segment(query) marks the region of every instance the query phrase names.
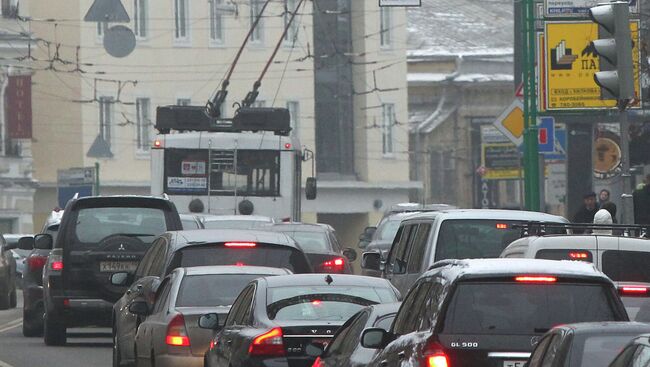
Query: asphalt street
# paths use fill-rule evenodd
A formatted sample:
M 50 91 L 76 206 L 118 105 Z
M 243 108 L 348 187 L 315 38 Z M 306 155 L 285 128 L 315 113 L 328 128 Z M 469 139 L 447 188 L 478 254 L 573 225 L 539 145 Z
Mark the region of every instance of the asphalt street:
M 111 365 L 111 346 L 110 329 L 68 329 L 68 344 L 63 347 L 46 347 L 41 337 L 33 338 L 26 338 L 22 336 L 22 294 L 18 293 L 18 307 L 12 310 L 0 311 L 0 367 L 56 367 L 60 366 L 71 367 L 84 367 L 88 366 L 99 367 Z

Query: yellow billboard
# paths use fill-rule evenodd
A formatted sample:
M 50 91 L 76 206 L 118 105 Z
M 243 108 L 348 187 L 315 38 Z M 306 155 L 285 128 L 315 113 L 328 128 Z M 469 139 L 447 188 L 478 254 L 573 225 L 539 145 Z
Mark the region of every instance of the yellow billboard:
M 592 22 L 573 22 L 546 22 L 545 27 L 545 46 L 544 79 L 543 84 L 546 88 L 546 110 L 595 109 L 616 107 L 616 100 L 601 100 L 601 90 L 594 80 L 594 74 L 600 70 L 600 61 L 590 43 L 599 38 L 598 25 Z M 634 21 L 630 23 L 633 40 L 634 38 L 633 59 L 635 78 L 635 88 L 637 96 L 640 96 L 639 70 L 640 53 L 638 48 L 639 42 L 639 21 Z

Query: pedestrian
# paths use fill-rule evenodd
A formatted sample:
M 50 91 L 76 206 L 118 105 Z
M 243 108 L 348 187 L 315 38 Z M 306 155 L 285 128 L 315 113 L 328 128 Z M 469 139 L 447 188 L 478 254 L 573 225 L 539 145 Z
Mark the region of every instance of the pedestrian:
M 603 204 L 604 204 L 611 201 L 610 200 L 611 192 L 610 191 L 606 189 L 602 189 L 599 193 L 598 197 L 599 201 L 599 205 L 602 209 Z
M 638 186 L 633 195 L 634 208 L 635 224 L 650 224 L 650 173 L 645 178 L 644 184 Z
M 599 209 L 594 216 L 593 223 L 601 225 L 613 225 L 613 218 L 610 212 L 606 209 Z M 594 229 L 592 234 L 603 235 L 612 235 L 612 228 L 607 229 Z
M 574 223 L 593 223 L 594 217 L 598 209 L 596 203 L 596 192 L 591 192 L 583 195 L 583 205 L 578 212 L 574 215 L 573 220 Z
M 601 211 L 603 209 L 608 211 L 611 215 L 612 221 L 613 224 L 617 224 L 618 222 L 616 218 L 617 210 L 617 205 L 610 201 L 606 201 L 601 207 Z

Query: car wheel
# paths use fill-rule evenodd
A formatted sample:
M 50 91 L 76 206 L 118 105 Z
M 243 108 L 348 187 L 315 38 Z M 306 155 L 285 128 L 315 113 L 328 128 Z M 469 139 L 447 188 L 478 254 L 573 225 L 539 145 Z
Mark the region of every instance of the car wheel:
M 46 314 L 44 324 L 44 341 L 46 345 L 51 346 L 58 346 L 65 345 L 67 337 L 66 328 L 64 324 L 58 320 L 54 319 L 51 315 Z
M 38 312 L 33 312 L 31 313 L 23 309 L 23 324 L 22 328 L 23 336 L 28 337 L 37 337 L 43 335 L 43 328 L 42 319 L 37 316 L 32 314 Z

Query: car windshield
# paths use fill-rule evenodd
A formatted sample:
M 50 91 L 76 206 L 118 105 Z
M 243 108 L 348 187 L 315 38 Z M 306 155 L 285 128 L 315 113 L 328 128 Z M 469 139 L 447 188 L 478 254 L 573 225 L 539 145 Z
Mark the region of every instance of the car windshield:
M 215 265 L 264 266 L 276 268 L 285 268 L 295 273 L 307 273 L 311 272 L 309 265 L 303 253 L 296 249 L 284 246 L 267 245 L 259 243 L 254 247 L 226 247 L 222 244 L 212 244 L 186 247 L 176 253 L 172 261 L 171 268 L 182 267 L 206 266 Z
M 562 283 L 544 284 L 534 284 L 507 282 L 465 282 L 458 285 L 448 310 L 444 329 L 447 334 L 496 335 L 520 335 L 543 334 L 554 326 L 562 324 L 597 321 L 618 321 L 614 300 L 614 294 L 606 286 L 598 285 Z
M 624 347 L 641 332 L 636 333 L 630 333 L 623 335 L 591 335 L 587 337 L 582 336 L 574 337 L 573 346 L 574 351 L 571 354 L 571 361 L 570 366 L 583 367 L 607 367 Z
M 270 224 L 270 222 L 255 220 L 215 220 L 213 221 L 205 221 L 203 226 L 207 229 L 251 229 L 258 228 Z
M 251 280 L 264 276 L 260 274 L 212 274 L 208 275 L 201 275 L 185 276 L 181 283 L 175 306 L 178 307 L 201 307 L 230 306 L 241 291 Z
M 146 243 L 152 242 L 154 237 L 166 231 L 165 213 L 162 209 L 135 207 L 100 207 L 96 208 L 88 208 L 80 209 L 77 219 L 75 230 L 76 236 L 80 243 L 88 244 L 100 242 L 107 237 L 113 235 L 119 235 L 137 238 Z
M 330 251 L 331 247 L 328 240 L 327 234 L 322 232 L 315 232 L 298 231 L 294 232 L 285 232 L 290 236 L 296 241 L 305 252 L 319 252 Z
M 490 220 L 473 219 L 469 220 L 445 220 L 441 225 L 439 232 L 436 249 L 436 261 L 447 259 L 494 258 L 499 257 L 502 251 L 512 242 L 521 237 L 521 229 L 514 226 L 525 223 L 521 221 L 501 220 Z
M 390 288 L 384 288 L 353 286 L 303 286 L 295 285 L 288 287 L 276 287 L 267 289 L 267 313 L 270 318 L 276 320 L 304 320 L 345 321 L 366 306 L 379 303 L 397 302 L 396 294 Z
M 388 241 L 392 241 L 395 237 L 401 223 L 401 220 L 389 220 L 380 225 L 379 229 L 377 230 L 377 234 L 375 238 L 377 240 Z

